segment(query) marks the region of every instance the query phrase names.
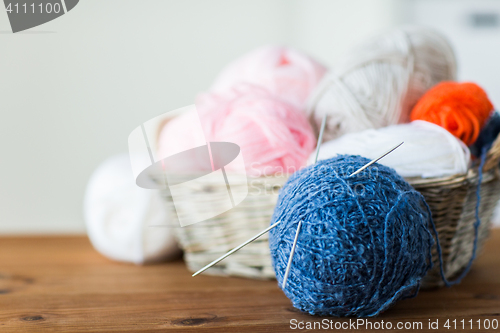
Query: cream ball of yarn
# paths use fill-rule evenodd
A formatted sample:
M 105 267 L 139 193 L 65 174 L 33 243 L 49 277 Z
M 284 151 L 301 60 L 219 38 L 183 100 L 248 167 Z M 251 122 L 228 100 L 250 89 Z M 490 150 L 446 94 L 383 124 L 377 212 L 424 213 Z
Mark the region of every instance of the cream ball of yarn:
M 432 29 L 421 27 L 405 27 L 398 28 L 373 38 L 357 46 L 344 55 L 333 71 L 329 72 L 315 90 L 308 103 L 310 119 L 317 132 L 324 115 L 327 114 L 327 125 L 323 140 L 327 141 L 347 133 L 360 131 L 371 128 L 378 128 L 394 124 L 408 122 L 411 109 L 425 92 L 440 81 L 456 79 L 456 62 L 453 50 L 445 37 Z
M 180 253 L 172 227 L 151 227 L 155 225 L 166 225 L 170 216 L 158 191 L 149 190 L 138 187 L 135 183 L 128 154 L 123 154 L 108 158 L 93 173 L 88 184 L 84 200 L 84 215 L 88 235 L 92 244 L 97 251 L 110 259 L 139 264 L 177 258 Z

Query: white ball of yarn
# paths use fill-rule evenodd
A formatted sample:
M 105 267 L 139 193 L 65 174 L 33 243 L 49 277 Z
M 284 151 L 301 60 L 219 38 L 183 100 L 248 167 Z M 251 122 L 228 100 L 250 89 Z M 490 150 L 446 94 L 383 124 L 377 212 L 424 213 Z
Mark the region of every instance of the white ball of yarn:
M 347 134 L 337 139 L 321 144 L 318 160 L 328 159 L 340 154 L 360 155 L 370 159 L 377 158 L 390 148 L 404 140 L 404 144 L 378 162 L 393 168 L 402 176 L 406 178 L 413 177 L 419 177 L 424 178 L 449 176 L 466 173 L 468 169 L 470 160 L 470 152 L 463 142 L 456 138 L 445 129 L 437 125 L 423 121 L 415 121 L 411 123 L 395 125 L 378 129 L 371 129 L 356 133 Z M 308 164 L 314 164 L 315 152 L 309 157 Z
M 95 249 L 108 258 L 119 261 L 131 262 L 139 264 L 175 258 L 180 253 L 171 228 L 167 227 L 149 227 L 153 225 L 165 225 L 168 218 L 166 209 L 158 192 L 139 188 L 134 181 L 128 154 L 124 154 L 109 158 L 100 165 L 92 175 L 87 187 L 84 202 L 84 214 L 88 235 Z
M 327 74 L 314 92 L 309 102 L 309 112 L 312 124 L 318 129 L 325 113 L 328 118 L 324 139 L 327 141 L 347 133 L 360 131 L 371 128 L 379 128 L 394 124 L 408 122 L 411 110 L 421 96 L 430 88 L 440 81 L 455 80 L 456 74 L 456 61 L 452 48 L 444 37 L 431 29 L 419 27 L 406 27 L 393 30 L 365 42 L 344 55 L 335 70 Z

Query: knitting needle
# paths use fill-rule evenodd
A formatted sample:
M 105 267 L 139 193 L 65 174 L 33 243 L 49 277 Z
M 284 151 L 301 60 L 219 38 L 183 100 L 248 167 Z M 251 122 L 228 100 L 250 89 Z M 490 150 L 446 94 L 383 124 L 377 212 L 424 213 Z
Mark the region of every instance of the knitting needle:
M 316 154 L 315 158 L 314 163 L 316 163 L 319 155 L 320 148 L 322 141 L 324 131 L 326 124 L 326 113 L 323 117 L 320 131 L 317 144 Z
M 291 266 L 298 238 L 299 232 L 301 227 L 302 221 L 300 221 L 297 229 L 293 245 L 290 254 L 285 273 L 282 285 L 282 289 L 285 289 Z M 315 158 L 314 163 L 316 163 L 318 158 L 320 149 L 322 142 L 323 135 L 326 124 L 326 119 L 327 115 L 325 114 L 323 117 L 320 131 L 317 143 L 316 155 Z
M 192 277 L 193 277 L 201 273 L 212 266 L 216 264 L 237 251 L 258 238 L 272 229 L 278 225 L 281 221 L 277 222 L 261 232 L 253 237 L 227 253 L 215 260 L 193 274 Z
M 383 154 L 377 158 L 371 161 L 353 173 L 348 177 L 353 176 L 359 173 L 370 166 L 371 165 L 375 163 L 393 151 L 399 147 L 405 142 L 403 141 Z
M 292 247 L 291 252 L 283 280 L 282 289 L 285 289 L 286 285 L 286 284 L 290 270 L 294 252 L 295 252 L 295 248 L 296 246 L 299 233 L 301 227 L 302 221 L 300 221 L 298 225 L 294 241 Z

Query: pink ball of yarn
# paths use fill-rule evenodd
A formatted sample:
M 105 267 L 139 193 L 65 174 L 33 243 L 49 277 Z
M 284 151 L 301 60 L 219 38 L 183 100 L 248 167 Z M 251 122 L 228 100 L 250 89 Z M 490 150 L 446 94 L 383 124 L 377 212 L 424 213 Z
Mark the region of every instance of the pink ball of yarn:
M 211 90 L 215 92 L 226 92 L 232 88 L 235 84 L 242 83 L 247 83 L 260 86 L 284 100 L 303 108 L 308 97 L 313 90 L 317 85 L 327 70 L 323 65 L 301 52 L 290 48 L 277 46 L 266 46 L 257 49 L 245 55 L 234 61 L 225 67 L 216 79 L 212 86 Z
M 235 143 L 240 146 L 246 169 L 248 174 L 254 176 L 269 175 L 279 173 L 292 173 L 305 165 L 308 157 L 314 148 L 316 141 L 311 127 L 304 113 L 295 106 L 277 98 L 269 92 L 257 86 L 244 84 L 236 86 L 224 95 L 212 93 L 201 95 L 197 101 L 197 107 L 207 141 L 222 141 Z
M 158 155 L 161 159 L 193 148 L 205 145 L 206 141 L 203 130 L 199 124 L 199 116 L 194 108 L 191 110 L 183 113 L 166 123 L 161 130 L 158 139 Z

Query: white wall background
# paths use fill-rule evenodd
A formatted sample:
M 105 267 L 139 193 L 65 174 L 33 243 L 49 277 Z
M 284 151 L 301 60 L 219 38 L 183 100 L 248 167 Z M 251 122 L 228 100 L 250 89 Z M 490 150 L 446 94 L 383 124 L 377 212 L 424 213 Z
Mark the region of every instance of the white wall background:
M 401 14 L 402 0 L 100 0 L 82 0 L 72 11 L 58 19 L 25 32 L 12 35 L 6 13 L 0 9 L 0 153 L 0 233 L 83 233 L 82 201 L 87 180 L 95 167 L 107 156 L 127 151 L 127 137 L 132 129 L 154 116 L 192 103 L 196 94 L 206 89 L 219 70 L 232 59 L 261 44 L 278 43 L 301 48 L 329 65 L 333 64 L 340 53 L 369 35 L 410 19 Z
M 361 0 L 348 1 L 316 0 L 143 0 L 82 0 L 72 11 L 58 19 L 23 33 L 11 34 L 6 12 L 0 9 L 0 136 L 0 233 L 83 233 L 82 200 L 87 180 L 95 167 L 109 155 L 127 151 L 127 136 L 132 129 L 151 117 L 192 103 L 196 94 L 207 88 L 219 70 L 232 59 L 257 46 L 269 43 L 284 43 L 303 48 L 330 65 L 339 53 L 361 37 L 391 25 L 391 1 Z

